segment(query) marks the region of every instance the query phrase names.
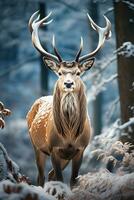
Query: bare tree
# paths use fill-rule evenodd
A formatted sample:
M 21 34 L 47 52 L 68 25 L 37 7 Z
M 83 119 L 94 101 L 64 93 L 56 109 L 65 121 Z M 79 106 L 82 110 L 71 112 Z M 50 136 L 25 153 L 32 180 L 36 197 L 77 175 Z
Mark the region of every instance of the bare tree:
M 43 61 L 42 62 L 42 58 L 40 55 L 40 68 L 41 66 L 40 71 L 40 77 L 41 91 L 41 95 L 47 95 L 48 93 L 48 70 L 46 66 L 45 68 Z M 39 2 L 40 17 L 40 18 L 44 18 L 42 17 L 46 16 L 46 7 L 44 2 Z M 46 28 L 45 26 L 45 30 L 46 32 Z
M 102 110 L 102 95 L 103 95 L 101 91 L 96 97 L 94 101 L 93 102 L 93 111 L 94 109 L 93 114 L 94 112 L 93 121 L 94 135 L 96 135 L 100 134 L 102 126 L 102 114 L 101 116 Z M 99 18 L 98 14 L 99 16 L 98 10 L 99 12 L 98 6 L 99 8 L 99 3 L 96 1 L 91 0 L 89 6 L 90 4 L 90 11 L 91 15 L 96 22 L 97 23 L 99 23 Z M 91 44 L 91 48 L 94 49 L 96 45 L 96 36 L 93 31 L 92 38 L 93 38 L 92 42 L 93 41 Z M 93 85 L 94 83 L 96 78 L 94 79 L 93 80 Z M 101 56 L 99 55 L 101 54 L 97 55 L 97 58 Z

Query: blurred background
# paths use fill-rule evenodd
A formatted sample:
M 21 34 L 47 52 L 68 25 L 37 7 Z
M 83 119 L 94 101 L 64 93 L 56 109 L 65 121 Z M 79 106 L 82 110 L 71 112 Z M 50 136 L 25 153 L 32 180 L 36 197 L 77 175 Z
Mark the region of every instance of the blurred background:
M 122 9 L 127 9 L 126 18 L 134 7 L 132 1 L 121 1 L 115 2 L 111 0 L 108 1 L 104 0 L 101 1 L 97 0 L 74 0 L 57 0 L 59 1 L 51 0 L 11 0 L 0 1 L 0 19 L 1 23 L 0 46 L 0 101 L 3 101 L 6 106 L 11 109 L 12 115 L 7 120 L 5 130 L 1 131 L 0 140 L 5 146 L 11 158 L 13 158 L 21 167 L 22 173 L 26 174 L 35 182 L 37 170 L 36 170 L 33 151 L 28 132 L 26 121 L 26 115 L 34 101 L 41 96 L 53 93 L 54 84 L 57 79 L 56 75 L 49 71 L 42 62 L 42 58 L 32 45 L 30 33 L 28 27 L 28 21 L 30 17 L 35 11 L 39 10 L 42 17 L 47 15 L 52 10 L 52 14 L 53 22 L 47 26 L 43 27 L 40 31 L 40 37 L 43 45 L 49 52 L 53 53 L 53 51 L 51 43 L 53 34 L 55 34 L 57 47 L 64 60 L 70 61 L 74 59 L 80 44 L 80 37 L 84 37 L 84 48 L 82 53 L 83 55 L 96 48 L 98 41 L 98 35 L 91 27 L 87 19 L 86 12 L 90 15 L 99 26 L 104 27 L 105 25 L 105 21 L 103 15 L 106 15 L 112 23 L 112 36 L 110 40 L 105 42 L 104 48 L 100 50 L 96 57 L 96 62 L 93 68 L 85 74 L 82 78 L 86 86 L 89 113 L 93 128 L 94 136 L 100 134 L 114 123 L 118 119 L 120 118 L 120 101 L 117 78 L 119 70 L 117 60 L 117 53 L 116 49 L 121 46 L 121 51 L 124 47 L 129 58 L 133 54 L 131 42 L 127 44 L 131 40 L 133 31 L 126 38 L 130 36 L 130 40 L 129 39 L 119 42 L 119 38 L 117 32 L 118 28 L 122 31 L 118 22 L 123 19 L 121 13 Z M 129 20 L 130 25 L 133 25 L 133 19 Z M 126 46 L 122 46 L 123 42 L 127 42 Z M 125 33 L 119 32 L 120 36 Z M 130 75 L 134 74 L 131 70 Z M 50 166 L 48 162 L 47 169 Z M 121 7 L 123 2 L 123 8 Z M 129 57 L 128 53 L 131 53 Z

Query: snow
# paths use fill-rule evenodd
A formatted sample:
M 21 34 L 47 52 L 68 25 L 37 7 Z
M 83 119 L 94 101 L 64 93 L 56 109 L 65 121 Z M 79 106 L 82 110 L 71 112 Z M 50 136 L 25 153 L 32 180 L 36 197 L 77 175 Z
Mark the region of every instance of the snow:
M 134 124 L 134 117 L 133 117 L 129 119 L 129 121 L 119 126 L 117 126 L 117 129 L 123 130 L 124 129 L 133 124 Z
M 91 200 L 100 199 L 110 200 L 119 199 L 126 199 L 124 198 L 130 195 L 131 198 L 129 199 L 133 198 L 134 194 L 134 173 L 129 174 L 122 176 L 118 176 L 108 172 L 107 170 L 100 170 L 99 172 L 93 173 L 89 173 L 85 175 L 79 177 L 77 185 L 72 191 L 73 191 L 74 195 L 72 198 L 73 200 L 77 199 L 77 200 L 81 199 L 85 199 L 87 193 L 91 196 Z
M 29 196 L 33 197 L 33 200 L 37 195 L 38 199 L 39 200 L 59 200 L 63 199 L 64 200 L 68 197 L 72 195 L 72 193 L 69 187 L 65 184 L 57 181 L 53 181 L 47 182 L 43 188 L 39 186 L 28 185 L 25 183 L 14 184 L 8 180 L 4 181 L 1 181 L 0 184 L 0 197 L 2 200 L 6 200 L 8 199 L 13 200 L 22 200 L 22 198 L 24 199 Z
M 132 56 L 133 58 L 134 54 L 134 44 L 131 43 L 133 42 L 131 42 L 127 41 L 129 42 L 124 42 L 121 47 L 116 50 L 115 52 L 119 53 L 117 54 L 120 55 L 124 56 L 128 58 Z
M 72 193 L 70 189 L 66 184 L 56 181 L 51 181 L 46 183 L 45 184 L 44 189 L 45 193 L 47 193 L 52 196 L 53 196 L 57 199 L 63 199 L 68 197 L 72 195 Z
M 6 200 L 8 199 L 13 200 L 32 199 L 30 198 L 41 200 L 73 200 L 77 199 L 78 200 L 82 200 L 86 198 L 84 197 L 90 197 L 91 200 L 98 199 L 104 199 L 113 200 L 118 198 L 125 199 L 125 197 L 130 196 L 132 200 L 132 198 L 134 194 L 134 173 L 122 175 L 113 174 L 108 171 L 109 170 L 103 169 L 93 173 L 88 173 L 82 176 L 79 176 L 77 182 L 76 186 L 72 189 L 72 192 L 70 189 L 66 184 L 56 181 L 47 182 L 43 188 L 39 186 L 28 185 L 24 183 L 15 184 L 7 180 L 8 181 L 1 181 L 0 184 L 0 197 L 2 200 Z
M 16 185 L 12 183 L 9 181 L 4 181 L 0 182 L 0 198 L 3 200 L 8 200 L 6 199 L 15 200 L 22 200 L 23 197 L 23 199 L 27 199 L 31 197 L 32 197 L 36 199 L 35 197 L 38 197 L 38 200 L 56 200 L 56 199 L 49 195 L 44 192 L 43 188 L 34 186 L 30 186 L 26 184 L 23 183 L 17 184 Z
M 118 75 L 117 74 L 113 74 L 115 75 L 111 75 L 108 79 L 102 79 L 100 83 L 96 82 L 98 83 L 94 83 L 94 84 L 90 89 L 87 94 L 88 96 L 87 101 L 89 104 L 89 101 L 91 101 L 95 100 L 98 94 L 103 91 L 107 89 L 104 87 L 104 86 L 109 83 L 116 79 Z

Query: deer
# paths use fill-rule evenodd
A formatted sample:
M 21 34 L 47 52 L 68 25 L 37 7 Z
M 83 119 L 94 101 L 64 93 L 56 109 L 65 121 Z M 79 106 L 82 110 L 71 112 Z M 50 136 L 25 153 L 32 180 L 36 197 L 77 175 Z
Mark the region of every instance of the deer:
M 62 172 L 72 160 L 72 169 L 70 181 L 71 188 L 76 184 L 80 167 L 82 163 L 83 155 L 85 149 L 91 140 L 92 132 L 91 124 L 87 109 L 87 100 L 85 92 L 85 86 L 81 78 L 81 75 L 92 67 L 94 63 L 96 54 L 102 47 L 106 39 L 111 38 L 111 24 L 108 18 L 104 16 L 107 25 L 103 28 L 97 25 L 87 13 L 87 15 L 92 28 L 97 32 L 99 37 L 98 44 L 95 50 L 85 55 L 81 56 L 81 54 L 83 47 L 83 39 L 81 36 L 80 47 L 73 61 L 64 61 L 56 47 L 55 41 L 55 37 L 53 34 L 52 44 L 54 53 L 52 54 L 45 50 L 42 45 L 39 38 L 39 28 L 52 22 L 52 20 L 47 21 L 51 14 L 50 12 L 44 19 L 40 19 L 39 11 L 37 11 L 29 18 L 29 27 L 33 45 L 41 55 L 45 65 L 57 75 L 58 75 L 58 79 L 55 84 L 54 91 L 52 96 L 43 96 L 36 100 L 29 111 L 26 118 L 27 118 L 28 128 L 31 141 L 34 150 L 38 172 L 37 182 L 39 186 L 43 186 L 45 181 L 45 175 L 44 170 L 47 156 L 50 156 L 52 167 L 51 171 L 48 174 L 48 180 L 59 181 L 63 182 L 63 177 Z

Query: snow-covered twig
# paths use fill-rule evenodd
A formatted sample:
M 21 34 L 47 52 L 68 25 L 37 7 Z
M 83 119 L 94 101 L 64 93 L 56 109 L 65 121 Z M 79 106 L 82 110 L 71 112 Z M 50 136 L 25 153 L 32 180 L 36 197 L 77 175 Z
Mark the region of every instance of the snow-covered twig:
M 115 51 L 113 52 L 116 53 L 119 55 L 120 55 L 124 56 L 128 58 L 129 57 L 134 56 L 134 44 L 131 43 L 133 42 L 131 42 L 127 41 L 129 42 L 125 42 L 121 45 L 123 46 L 121 46 Z
M 129 1 L 124 0 L 122 1 L 128 5 L 130 9 L 134 10 L 134 3 L 133 3 Z
M 106 84 L 111 82 L 117 78 L 118 76 L 118 74 L 116 74 L 112 75 L 110 78 L 106 79 L 103 79 L 100 83 L 96 83 L 95 85 L 90 88 L 92 89 L 89 89 L 88 93 L 87 97 L 88 95 L 87 101 L 90 102 L 90 101 L 95 100 L 96 97 L 99 93 L 105 89 L 104 86 Z
M 107 9 L 108 10 L 104 12 L 104 16 L 105 15 L 113 11 L 114 9 L 115 8 L 111 7 Z
M 88 74 L 85 74 L 84 78 L 83 76 L 83 81 L 88 81 L 94 78 L 95 77 L 99 76 L 105 69 L 108 69 L 106 68 L 110 66 L 109 65 L 115 61 L 116 61 L 116 53 L 118 53 L 120 55 L 125 55 L 127 57 L 134 56 L 134 45 L 130 42 L 125 42 L 124 44 L 115 51 L 113 52 L 113 56 L 107 59 L 104 59 L 100 61 L 96 62 L 96 66 L 98 68 L 91 74 L 92 73 Z
M 133 124 L 134 124 L 134 117 L 133 117 L 129 119 L 129 121 L 121 125 L 116 127 L 118 129 L 122 130 L 128 127 Z
M 118 74 L 115 74 L 113 75 L 109 78 L 108 79 L 104 79 L 102 84 L 104 85 L 105 84 L 110 82 L 114 80 L 118 77 Z
M 96 65 L 97 69 L 91 74 L 87 74 L 83 77 L 83 81 L 88 81 L 94 78 L 95 77 L 96 77 L 102 73 L 108 66 L 109 68 L 109 66 L 112 62 L 116 61 L 116 55 L 114 55 L 109 59 L 104 59 L 96 63 Z M 98 67 L 99 65 L 99 69 Z

